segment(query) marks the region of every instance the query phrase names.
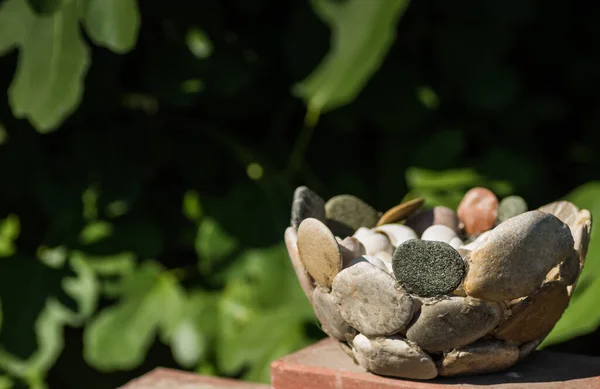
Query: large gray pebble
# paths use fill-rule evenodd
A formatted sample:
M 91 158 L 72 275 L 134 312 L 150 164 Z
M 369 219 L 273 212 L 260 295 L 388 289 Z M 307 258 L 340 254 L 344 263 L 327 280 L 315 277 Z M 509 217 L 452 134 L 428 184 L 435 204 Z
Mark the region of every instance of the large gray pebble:
M 354 337 L 353 344 L 354 354 L 359 364 L 369 371 L 379 375 L 405 378 L 412 379 L 431 379 L 437 377 L 437 370 L 435 364 L 429 355 L 424 352 L 417 346 L 411 344 L 399 336 L 395 336 L 384 338 L 377 338 L 372 340 L 361 334 Z
M 541 285 L 549 270 L 571 255 L 574 243 L 569 227 L 553 215 L 544 213 L 540 211 L 530 211 L 514 217 L 502 223 L 487 235 L 483 242 L 472 253 L 470 257 L 470 267 L 465 282 L 465 290 L 469 296 L 495 301 L 515 299 L 529 294 Z
M 500 371 L 510 367 L 517 362 L 519 355 L 519 350 L 516 346 L 507 344 L 499 341 L 482 341 L 445 353 L 442 359 L 437 364 L 438 370 L 440 376 L 449 376 L 468 375 L 488 373 Z
M 300 186 L 295 190 L 291 209 L 291 221 L 290 219 L 291 226 L 297 229 L 302 221 L 307 218 L 315 218 L 325 223 L 326 219 L 325 208 L 325 203 L 323 199 L 314 192 L 305 186 Z
M 392 276 L 385 271 L 367 262 L 362 261 L 341 271 L 334 279 L 332 290 L 333 295 L 339 307 L 342 318 L 351 326 L 367 336 L 393 335 L 406 326 L 412 317 L 414 304 L 412 299 L 408 293 L 398 286 Z
M 334 338 L 342 341 L 346 341 L 353 338 L 357 332 L 343 320 L 339 312 L 339 309 L 332 294 L 326 289 L 318 286 L 313 293 L 312 302 L 315 314 L 320 323 L 321 323 L 322 329 L 326 334 Z
M 311 301 L 314 288 L 314 281 L 306 269 L 300 258 L 297 246 L 297 235 L 296 230 L 292 227 L 288 227 L 285 231 L 284 236 L 285 244 L 293 267 L 301 287 L 308 300 Z
M 503 312 L 500 304 L 471 298 L 455 297 L 451 297 L 431 303 L 425 303 L 421 308 L 420 314 L 415 322 L 411 324 L 406 333 L 406 337 L 427 351 L 445 351 L 464 346 L 473 342 L 490 333 L 500 322 Z

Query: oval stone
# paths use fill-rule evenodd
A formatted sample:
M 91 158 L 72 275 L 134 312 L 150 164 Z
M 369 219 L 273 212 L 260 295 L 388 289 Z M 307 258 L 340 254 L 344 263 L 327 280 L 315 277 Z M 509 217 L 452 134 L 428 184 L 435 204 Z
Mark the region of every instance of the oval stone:
M 564 223 L 571 227 L 576 220 L 579 212 L 579 209 L 572 203 L 568 201 L 557 201 L 544 205 L 537 209 L 540 211 L 546 213 L 551 214 L 555 216 Z
M 538 211 L 530 211 L 514 217 L 498 225 L 470 255 L 470 268 L 465 280 L 465 290 L 469 296 L 495 301 L 516 299 L 523 296 L 527 296 L 541 285 L 549 271 L 571 254 L 573 247 L 573 238 L 567 225 L 563 223 L 555 216 Z
M 527 211 L 528 207 L 526 201 L 522 197 L 513 195 L 506 197 L 500 201 L 498 209 L 498 221 L 502 222 Z
M 547 335 L 560 318 L 569 303 L 569 298 L 565 283 L 558 281 L 553 281 L 544 284 L 541 288 L 526 298 L 521 300 L 511 307 L 511 315 L 498 329 L 495 334 L 495 338 L 517 343 L 522 343 L 538 339 Z
M 342 254 L 343 264 L 343 268 L 347 267 L 353 259 L 361 256 L 366 254 L 366 249 L 359 240 L 354 237 L 347 237 L 343 239 L 336 237 L 340 250 Z
M 433 225 L 424 231 L 421 237 L 422 240 L 433 241 L 439 241 L 449 243 L 454 239 L 459 237 L 457 235 L 451 228 L 443 225 Z
M 411 228 L 420 236 L 429 227 L 433 225 L 444 225 L 459 233 L 459 221 L 455 211 L 445 206 L 438 206 L 426 211 L 416 213 L 408 218 L 405 223 L 405 225 Z
M 318 284 L 325 287 L 330 288 L 334 278 L 342 268 L 343 262 L 342 255 L 339 246 L 335 237 L 325 224 L 316 219 L 308 218 L 301 223 L 298 229 L 297 245 L 300 258 L 307 271 Z
M 510 367 L 517 362 L 519 355 L 519 350 L 516 346 L 507 344 L 499 341 L 482 341 L 456 349 L 444 354 L 443 358 L 437 363 L 438 371 L 440 376 L 450 376 L 471 375 L 489 373 L 501 371 Z
M 435 364 L 429 355 L 424 352 L 417 346 L 411 344 L 404 339 L 398 336 L 383 338 L 370 339 L 360 333 L 353 339 L 353 348 L 356 359 L 362 367 L 371 372 L 379 375 L 412 379 L 431 379 L 437 377 L 437 370 Z
M 382 225 L 375 228 L 374 229 L 377 233 L 384 234 L 389 240 L 392 246 L 396 247 L 408 240 L 414 239 L 418 238 L 417 234 L 409 227 L 399 224 L 385 224 L 387 225 Z
M 305 186 L 299 186 L 294 192 L 291 210 L 291 216 L 290 225 L 297 229 L 302 221 L 307 218 L 314 218 L 324 223 L 326 222 L 325 203 L 323 199 L 314 192 Z
M 431 297 L 449 294 L 457 288 L 464 279 L 466 271 L 466 265 L 460 254 L 447 243 L 435 241 L 427 241 L 415 239 L 405 242 L 397 247 L 393 255 L 392 266 L 396 280 L 408 291 L 423 297 Z
M 406 337 L 427 351 L 446 351 L 465 346 L 477 340 L 490 333 L 499 323 L 503 313 L 500 304 L 471 298 L 455 297 L 449 297 L 422 306 L 420 314 L 417 319 L 407 330 Z
M 371 228 L 375 226 L 379 218 L 378 212 L 372 207 L 362 200 L 355 196 L 351 195 L 338 195 L 328 200 L 325 205 L 326 216 L 329 220 L 345 226 L 354 231 L 361 227 Z
M 411 200 L 404 202 L 392 208 L 385 212 L 377 222 L 377 226 L 393 223 L 396 223 L 402 221 L 419 209 L 424 203 L 424 198 L 416 198 Z
M 365 249 L 367 255 L 373 255 L 378 252 L 382 251 L 386 252 L 393 253 L 394 247 L 386 235 L 378 233 L 364 237 L 361 241 Z
M 388 269 L 385 263 L 380 259 L 374 256 L 365 255 L 352 259 L 352 261 L 349 266 L 352 266 L 357 264 L 358 263 L 363 262 L 367 262 L 387 272 L 388 272 Z
M 498 206 L 498 200 L 493 192 L 486 188 L 478 187 L 469 190 L 462 199 L 457 210 L 458 217 L 464 227 L 465 231 L 468 235 L 478 235 L 494 227 L 497 218 Z
M 370 263 L 362 261 L 343 270 L 338 274 L 333 283 L 332 293 L 339 307 L 341 316 L 351 327 L 368 336 L 381 336 L 395 334 L 407 325 L 413 315 L 413 301 L 409 294 L 397 285 L 392 276 Z
M 314 288 L 314 280 L 307 271 L 299 256 L 297 245 L 297 232 L 293 227 L 289 227 L 285 230 L 284 239 L 287 250 L 289 256 L 294 270 L 301 287 L 308 300 L 311 301 Z
M 321 325 L 322 330 L 329 336 L 342 341 L 347 341 L 347 339 L 352 339 L 358 332 L 350 326 L 344 321 L 339 312 L 339 309 L 332 294 L 327 289 L 320 287 L 316 287 L 313 293 L 312 302 L 315 314 Z

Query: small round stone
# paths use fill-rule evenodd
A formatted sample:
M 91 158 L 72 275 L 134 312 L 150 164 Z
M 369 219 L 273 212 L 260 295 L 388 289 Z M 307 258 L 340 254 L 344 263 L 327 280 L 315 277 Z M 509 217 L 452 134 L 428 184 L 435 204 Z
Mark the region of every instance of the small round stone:
M 405 225 L 411 228 L 420 236 L 429 227 L 433 225 L 444 225 L 459 233 L 459 221 L 455 211 L 445 206 L 437 206 L 429 210 L 415 213 L 415 214 L 407 218 Z
M 497 218 L 498 206 L 498 200 L 493 192 L 486 188 L 478 187 L 469 190 L 462 199 L 457 210 L 458 217 L 464 226 L 465 232 L 469 235 L 478 235 L 494 227 Z
M 437 377 L 437 370 L 435 364 L 429 355 L 422 351 L 418 346 L 411 344 L 399 336 L 393 336 L 385 338 L 370 339 L 360 333 L 353 339 L 353 348 L 356 359 L 362 367 L 371 372 L 379 375 L 412 379 L 431 379 Z
M 498 324 L 502 316 L 502 310 L 499 304 L 471 298 L 455 297 L 450 297 L 422 305 L 420 314 L 415 322 L 410 325 L 406 333 L 407 338 L 416 343 L 426 351 L 446 351 L 465 346 L 477 340 L 490 333 Z
M 375 234 L 364 237 L 361 242 L 365 248 L 367 255 L 372 255 L 378 252 L 382 251 L 386 252 L 393 253 L 394 247 L 391 243 L 387 236 L 383 234 L 375 233 Z
M 547 282 L 538 290 L 526 298 L 521 300 L 511 307 L 511 315 L 498 329 L 495 334 L 495 338 L 517 343 L 522 343 L 532 341 L 546 336 L 560 318 L 569 303 L 569 298 L 565 284 L 560 281 Z
M 398 286 L 392 276 L 383 270 L 365 261 L 361 261 L 341 271 L 334 279 L 332 292 L 340 311 L 342 318 L 352 327 L 367 336 L 381 336 L 395 334 L 407 325 L 413 315 L 413 300 L 408 293 Z
M 386 224 L 374 228 L 373 230 L 378 233 L 385 235 L 393 246 L 396 247 L 406 241 L 412 239 L 417 239 L 418 237 L 416 233 L 409 227 L 399 224 Z
M 537 211 L 530 211 L 514 217 L 502 223 L 489 233 L 480 245 L 472 251 L 470 258 L 470 268 L 465 280 L 465 288 L 467 295 L 492 301 L 511 300 L 528 295 L 541 285 L 549 271 L 572 253 L 574 242 L 568 226 L 552 215 Z
M 363 262 L 367 262 L 387 272 L 388 270 L 387 266 L 386 265 L 382 260 L 375 256 L 365 255 L 352 259 L 349 265 L 350 266 L 356 265 L 358 263 Z
M 320 323 L 324 332 L 331 337 L 345 342 L 348 338 L 352 338 L 358 333 L 344 321 L 339 312 L 339 309 L 332 294 L 327 289 L 320 287 L 316 287 L 313 293 L 312 302 L 315 314 Z
M 355 231 L 361 227 L 371 228 L 375 226 L 379 218 L 378 212 L 372 207 L 362 200 L 355 196 L 349 195 L 338 195 L 328 200 L 325 205 L 326 216 L 329 220 L 345 226 L 350 230 Z
M 312 295 L 314 288 L 314 280 L 307 271 L 299 256 L 297 245 L 297 232 L 293 227 L 289 227 L 285 230 L 284 239 L 288 254 L 300 285 L 304 293 L 310 302 L 312 299 Z
M 557 201 L 545 205 L 537 209 L 545 213 L 551 214 L 555 216 L 560 220 L 571 228 L 575 221 L 576 221 L 579 210 L 573 203 L 566 201 Z
M 393 255 L 392 266 L 396 280 L 408 291 L 423 297 L 431 297 L 449 294 L 457 288 L 465 277 L 466 265 L 460 254 L 447 243 L 434 241 L 426 241 L 415 239 L 404 242 L 396 249 Z
M 450 243 L 454 238 L 458 238 L 457 234 L 450 228 L 446 226 L 442 225 L 433 225 L 424 231 L 421 237 L 422 240 L 433 241 L 439 241 L 447 243 Z
M 510 367 L 517 362 L 519 355 L 519 350 L 516 346 L 497 341 L 482 341 L 456 349 L 444 354 L 443 358 L 437 363 L 438 370 L 440 376 L 450 376 L 471 375 L 489 373 L 501 371 Z
M 377 226 L 393 223 L 396 223 L 402 221 L 419 209 L 424 203 L 424 198 L 416 198 L 411 200 L 404 202 L 390 209 L 383 214 L 377 223 Z
M 307 271 L 318 284 L 325 287 L 330 288 L 334 278 L 342 268 L 343 262 L 342 255 L 339 246 L 335 237 L 325 224 L 316 219 L 308 218 L 301 223 L 298 229 L 297 236 L 297 245 L 300 258 Z
M 506 197 L 499 203 L 498 212 L 498 221 L 501 222 L 508 220 L 510 218 L 526 212 L 528 208 L 526 201 L 522 197 L 513 195 Z
M 324 200 L 306 186 L 299 186 L 294 192 L 293 200 L 292 204 L 290 225 L 297 229 L 302 221 L 307 218 L 314 218 L 324 223 L 326 222 L 325 208 L 325 204 Z
M 353 237 L 347 237 L 343 239 L 336 237 L 340 250 L 342 254 L 343 262 L 343 268 L 347 267 L 353 259 L 361 256 L 366 254 L 366 249 L 359 240 Z

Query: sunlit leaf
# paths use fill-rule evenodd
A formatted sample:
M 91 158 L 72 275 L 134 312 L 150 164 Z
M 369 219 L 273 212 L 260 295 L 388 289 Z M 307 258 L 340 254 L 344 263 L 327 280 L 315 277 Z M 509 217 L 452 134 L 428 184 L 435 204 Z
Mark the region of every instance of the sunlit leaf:
M 190 51 L 195 56 L 200 59 L 204 59 L 209 57 L 212 54 L 213 48 L 212 42 L 205 32 L 201 30 L 196 28 L 192 28 L 187 32 L 186 37 L 186 43 Z
M 140 24 L 140 15 L 136 0 L 87 0 L 84 15 L 84 25 L 93 42 L 98 45 L 105 47 L 117 53 L 123 54 L 129 51 L 134 47 L 137 40 Z
M 86 244 L 91 244 L 102 240 L 110 236 L 113 232 L 113 226 L 111 223 L 103 221 L 95 221 L 86 225 L 80 234 L 80 239 L 81 243 Z
M 324 112 L 349 103 L 358 95 L 372 75 L 382 63 L 395 39 L 396 33 L 396 25 L 409 4 L 409 0 L 355 0 L 340 2 L 325 0 L 313 0 L 312 4 L 315 11 L 331 28 L 331 46 L 330 51 L 311 75 L 293 88 L 293 92 L 304 100 L 312 112 Z
M 43 15 L 48 15 L 53 13 L 61 9 L 63 5 L 67 3 L 67 0 L 27 0 L 30 7 L 37 13 Z
M 18 236 L 20 232 L 20 226 L 19 217 L 13 214 L 9 214 L 5 219 L 0 220 L 0 257 L 6 257 L 12 255 L 16 251 L 16 247 L 14 241 Z
M 170 343 L 173 356 L 177 363 L 183 367 L 188 368 L 195 366 L 205 352 L 207 347 L 205 337 L 200 333 L 192 320 L 187 319 L 180 322 L 174 333 Z
M 66 247 L 62 246 L 51 248 L 40 246 L 37 251 L 37 256 L 39 260 L 47 266 L 56 269 L 61 268 L 65 263 L 68 255 L 68 251 Z
M 17 70 L 8 91 L 9 101 L 14 115 L 18 118 L 28 118 L 39 131 L 48 131 L 54 129 L 61 124 L 63 120 L 75 110 L 81 100 L 83 89 L 83 79 L 89 65 L 88 50 L 80 35 L 77 2 L 72 1 L 50 16 L 44 17 L 34 17 L 30 27 L 21 41 Z
M 96 310 L 99 294 L 100 287 L 94 271 L 83 257 L 75 254 L 70 258 L 70 265 L 77 275 L 77 277 L 70 277 L 64 278 L 62 283 L 63 289 L 78 303 L 78 315 L 80 319 L 88 319 Z
M 14 382 L 9 377 L 2 375 L 0 375 L 0 389 L 9 389 L 13 388 L 14 384 Z
M 184 215 L 189 219 L 193 221 L 199 220 L 202 216 L 203 212 L 202 205 L 200 201 L 198 192 L 193 190 L 189 190 L 184 194 L 183 205 L 182 207 Z
M 202 220 L 198 230 L 195 242 L 195 248 L 200 260 L 200 265 L 203 270 L 209 269 L 211 264 L 222 259 L 232 253 L 237 246 L 236 240 L 225 232 L 214 219 L 207 217 Z
M 35 22 L 35 17 L 32 11 L 27 4 L 25 0 L 6 0 L 0 3 L 0 56 L 22 43 L 29 29 Z

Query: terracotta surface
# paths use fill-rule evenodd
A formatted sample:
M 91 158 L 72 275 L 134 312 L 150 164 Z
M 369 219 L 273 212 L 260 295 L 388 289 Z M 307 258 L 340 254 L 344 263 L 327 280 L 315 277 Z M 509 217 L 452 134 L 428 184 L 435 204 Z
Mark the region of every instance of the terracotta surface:
M 203 376 L 192 373 L 162 368 L 158 368 L 142 376 L 117 389 L 270 389 L 270 386 L 250 383 L 235 380 Z
M 536 352 L 522 362 L 502 373 L 483 375 L 474 377 L 440 378 L 428 381 L 413 381 L 385 378 L 368 373 L 353 363 L 334 341 L 327 339 L 313 345 L 272 363 L 272 389 L 416 389 L 461 388 L 513 389 L 522 388 L 569 389 L 600 388 L 600 357 L 590 357 L 581 355 L 558 353 L 546 351 Z

